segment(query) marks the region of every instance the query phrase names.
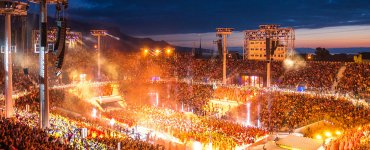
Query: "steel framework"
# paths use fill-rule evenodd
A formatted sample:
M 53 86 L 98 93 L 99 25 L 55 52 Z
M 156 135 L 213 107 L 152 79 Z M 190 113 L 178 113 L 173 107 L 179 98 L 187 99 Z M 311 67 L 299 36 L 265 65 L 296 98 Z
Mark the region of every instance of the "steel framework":
M 244 33 L 244 39 L 243 58 L 248 60 L 249 46 L 250 41 L 264 41 L 267 39 L 265 38 L 270 38 L 272 40 L 278 40 L 280 44 L 278 44 L 287 47 L 289 54 L 289 51 L 293 51 L 295 47 L 294 43 L 295 37 L 295 32 L 293 28 L 282 28 L 281 29 L 279 25 L 271 24 L 273 25 L 260 25 L 258 30 L 245 30 Z
M 293 54 L 290 52 L 294 51 L 294 44 L 295 36 L 294 29 L 292 28 L 279 28 L 280 26 L 275 24 L 271 24 L 269 25 L 260 25 L 258 30 L 246 30 L 245 32 L 245 36 L 243 54 L 243 59 L 247 58 L 249 59 L 251 58 L 249 54 L 251 49 L 249 46 L 250 41 L 265 41 L 265 46 L 266 46 L 265 50 L 266 64 L 266 80 L 265 85 L 266 87 L 270 87 L 271 81 L 271 64 L 273 53 L 277 47 L 272 46 L 270 42 L 275 42 L 276 46 L 282 46 L 287 48 L 283 51 L 285 52 L 284 58 L 287 57 L 287 54 Z

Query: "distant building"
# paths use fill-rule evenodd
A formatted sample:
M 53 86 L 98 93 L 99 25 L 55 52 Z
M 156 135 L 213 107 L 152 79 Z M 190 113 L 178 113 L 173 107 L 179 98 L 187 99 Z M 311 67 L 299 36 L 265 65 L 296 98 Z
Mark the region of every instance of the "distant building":
M 266 60 L 266 37 L 270 37 L 271 40 L 274 40 L 279 42 L 278 46 L 274 52 L 274 53 L 271 58 L 274 60 L 283 60 L 287 57 L 287 53 L 288 51 L 293 49 L 294 45 L 294 38 L 295 40 L 294 30 L 291 28 L 279 28 L 279 25 L 260 25 L 258 30 L 246 30 L 245 32 L 244 47 L 243 52 L 244 50 L 244 59 L 255 60 Z

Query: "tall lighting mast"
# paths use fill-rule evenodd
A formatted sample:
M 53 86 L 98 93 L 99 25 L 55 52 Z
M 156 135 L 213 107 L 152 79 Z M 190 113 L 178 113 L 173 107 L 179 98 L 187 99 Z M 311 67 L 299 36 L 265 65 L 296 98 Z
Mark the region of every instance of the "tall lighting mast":
M 98 80 L 102 79 L 101 78 L 101 64 L 100 60 L 101 50 L 101 37 L 108 36 L 109 36 L 117 40 L 119 40 L 121 39 L 112 35 L 108 34 L 106 30 L 91 30 L 90 32 L 93 36 L 97 37 L 98 43 L 97 43 L 98 59 Z
M 4 58 L 5 80 L 5 86 L 4 90 L 5 100 L 5 109 L 6 109 L 5 113 L 5 117 L 8 118 L 12 117 L 14 113 L 14 106 L 12 98 L 12 68 L 11 41 L 11 17 L 12 15 L 23 16 L 27 15 L 27 12 L 28 4 L 22 2 L 6 0 L 1 0 L 0 3 L 0 14 L 4 15 L 5 17 L 5 32 L 4 45 L 5 43 L 4 50 Z
M 271 85 L 271 65 L 272 57 L 278 45 L 278 40 L 276 36 L 274 36 L 277 31 L 278 25 L 269 25 L 265 27 L 261 30 L 265 30 L 266 36 L 266 60 L 267 64 L 266 69 L 266 87 L 270 87 Z
M 266 87 L 270 87 L 271 85 L 271 63 L 275 55 L 274 54 L 276 50 L 279 46 L 283 46 L 287 48 L 285 48 L 286 53 L 288 53 L 294 49 L 294 38 L 295 38 L 294 34 L 294 30 L 291 28 L 279 28 L 279 25 L 274 24 L 271 24 L 267 25 L 260 25 L 260 31 L 264 34 L 266 45 L 266 60 L 267 64 L 266 69 Z
M 56 4 L 58 3 L 63 4 L 67 4 L 69 0 L 29 0 L 30 2 L 35 3 L 40 5 L 40 17 L 39 21 L 40 21 L 39 25 L 40 35 L 39 39 L 40 43 L 39 52 L 39 78 L 40 82 L 39 86 L 40 96 L 40 114 L 39 127 L 43 129 L 49 127 L 49 101 L 48 80 L 48 70 L 47 66 L 48 58 L 47 52 L 48 54 L 47 47 L 47 4 Z
M 223 52 L 223 82 L 221 83 L 225 84 L 227 83 L 227 79 L 226 72 L 227 74 L 226 66 L 227 68 L 226 63 L 227 59 L 226 61 L 227 49 L 227 37 L 232 34 L 233 28 L 216 28 L 216 32 L 217 38 L 218 36 L 221 40 L 222 38 Z
M 96 37 L 97 37 L 97 41 L 98 41 L 97 45 L 98 57 L 97 55 L 98 59 L 98 80 L 100 80 L 101 76 L 101 68 L 100 64 L 101 66 L 100 60 L 101 42 L 101 38 L 102 36 L 106 36 L 106 32 L 108 31 L 104 30 L 91 30 L 91 34 Z
M 266 72 L 264 76 L 264 87 L 270 87 L 271 81 L 271 60 L 281 61 L 285 59 L 294 50 L 294 46 L 295 34 L 293 28 L 280 28 L 280 26 L 275 24 L 269 24 L 265 25 L 260 25 L 258 30 L 245 30 L 244 46 L 243 50 L 244 54 L 244 59 L 266 61 Z

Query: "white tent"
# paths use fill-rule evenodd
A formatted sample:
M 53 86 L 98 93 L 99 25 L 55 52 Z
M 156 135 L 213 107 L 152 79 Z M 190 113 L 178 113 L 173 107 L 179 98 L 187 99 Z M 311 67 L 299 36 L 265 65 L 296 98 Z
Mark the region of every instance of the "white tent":
M 256 146 L 248 149 L 249 150 L 264 150 L 262 149 L 271 150 L 286 150 L 283 148 L 281 148 L 276 145 L 274 141 L 268 141 L 267 143 Z
M 317 140 L 305 137 L 296 136 L 292 135 L 289 135 L 284 138 L 278 140 L 278 141 L 275 143 L 281 147 L 284 147 L 292 149 L 309 150 L 315 150 L 319 149 L 322 144 L 322 142 L 321 140 Z

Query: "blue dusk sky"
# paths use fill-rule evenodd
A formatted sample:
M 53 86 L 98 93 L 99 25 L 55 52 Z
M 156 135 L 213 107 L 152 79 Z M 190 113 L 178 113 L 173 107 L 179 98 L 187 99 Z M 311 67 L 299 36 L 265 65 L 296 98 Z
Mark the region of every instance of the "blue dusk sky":
M 71 0 L 69 9 L 67 13 L 70 18 L 90 23 L 102 23 L 117 27 L 124 33 L 138 37 L 148 37 L 158 40 L 164 40 L 175 45 L 192 47 L 194 44 L 199 46 L 199 37 L 202 36 L 202 45 L 207 48 L 213 48 L 212 41 L 216 39 L 214 31 L 218 27 L 230 27 L 235 28 L 234 34 L 229 38 L 231 46 L 237 47 L 243 44 L 243 30 L 257 29 L 260 24 L 279 24 L 283 27 L 294 27 L 296 34 L 296 47 L 316 47 L 320 46 L 329 48 L 340 47 L 370 47 L 370 0 Z

